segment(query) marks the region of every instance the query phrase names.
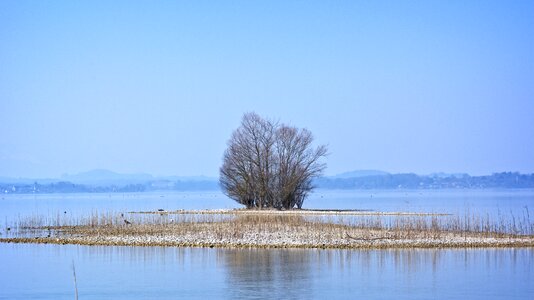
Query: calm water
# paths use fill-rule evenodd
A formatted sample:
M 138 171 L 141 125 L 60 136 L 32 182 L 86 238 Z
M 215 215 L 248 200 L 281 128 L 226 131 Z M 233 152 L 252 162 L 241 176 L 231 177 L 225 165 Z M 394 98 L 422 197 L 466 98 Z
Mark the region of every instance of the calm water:
M 471 213 L 497 215 L 512 215 L 522 217 L 526 212 L 526 207 L 532 210 L 532 214 L 534 219 L 534 189 L 522 189 L 518 190 L 508 189 L 506 190 L 410 190 L 400 191 L 396 190 L 348 191 L 317 190 L 305 201 L 304 208 L 358 209 L 380 211 L 427 212 L 435 212 L 457 214 Z M 234 208 L 240 207 L 237 203 L 218 192 L 164 192 L 166 193 L 88 194 L 53 194 L 19 195 L 13 194 L 1 195 L 0 202 L 0 222 L 7 223 L 25 216 L 40 215 L 49 217 L 87 215 L 93 212 L 105 212 L 110 211 L 119 212 L 156 210 L 160 208 L 168 210 L 187 209 L 201 209 Z
M 0 299 L 75 299 L 71 264 L 76 266 L 80 299 L 132 299 L 217 298 L 240 299 L 279 298 L 320 299 L 328 298 L 363 299 L 403 298 L 409 299 L 531 299 L 534 294 L 534 249 L 390 250 L 357 251 L 341 250 L 273 250 L 136 247 L 104 247 L 0 244 Z M 446 212 L 459 215 L 468 211 L 483 214 L 503 214 L 524 215 L 527 207 L 534 208 L 534 190 L 473 190 L 461 191 L 318 191 L 305 202 L 306 208 L 335 208 L 386 211 Z M 0 215 L 6 223 L 30 215 L 65 216 L 86 215 L 90 212 L 155 210 L 224 208 L 239 207 L 219 192 L 186 193 L 3 195 L 0 199 Z M 0 224 L 0 234 L 6 235 L 4 224 Z
M 74 288 L 71 264 L 75 264 L 80 299 L 200 299 L 224 298 L 229 299 L 321 299 L 328 298 L 359 299 L 531 299 L 534 294 L 534 249 L 437 250 L 374 250 L 370 251 L 326 250 L 282 250 L 171 248 L 147 247 L 108 247 L 0 244 L 0 259 L 2 267 L 0 274 L 0 299 L 74 299 Z

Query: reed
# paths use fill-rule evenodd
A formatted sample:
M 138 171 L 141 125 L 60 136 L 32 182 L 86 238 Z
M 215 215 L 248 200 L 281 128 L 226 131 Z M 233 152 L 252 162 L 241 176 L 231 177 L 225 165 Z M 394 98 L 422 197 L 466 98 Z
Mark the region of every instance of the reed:
M 13 236 L 21 238 L 55 238 L 59 239 L 84 237 L 114 241 L 118 238 L 126 239 L 135 237 L 135 243 L 145 244 L 164 243 L 169 240 L 177 240 L 208 245 L 216 243 L 267 245 L 272 242 L 278 245 L 290 244 L 296 241 L 317 245 L 344 245 L 361 241 L 371 242 L 378 241 L 432 241 L 445 240 L 452 237 L 505 239 L 520 238 L 527 238 L 533 241 L 534 224 L 530 221 L 529 211 L 527 207 L 519 217 L 511 213 L 507 216 L 499 212 L 495 218 L 487 214 L 481 215 L 468 211 L 462 215 L 424 214 L 368 214 L 364 215 L 308 214 L 295 211 L 288 213 L 241 211 L 237 214 L 183 213 L 174 214 L 170 213 L 146 214 L 118 212 L 92 212 L 88 215 L 75 217 L 57 216 L 50 217 L 35 215 L 20 217 L 14 226 L 16 232 Z

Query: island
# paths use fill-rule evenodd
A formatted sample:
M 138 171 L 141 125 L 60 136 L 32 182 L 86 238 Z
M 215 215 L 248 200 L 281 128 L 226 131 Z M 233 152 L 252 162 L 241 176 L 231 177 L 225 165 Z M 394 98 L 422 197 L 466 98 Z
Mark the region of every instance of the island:
M 516 220 L 505 223 L 475 216 L 456 216 L 444 214 L 397 212 L 382 212 L 351 210 L 308 210 L 304 209 L 282 210 L 267 209 L 263 210 L 247 209 L 215 210 L 188 210 L 166 211 L 161 209 L 154 211 L 132 212 L 116 214 L 102 213 L 67 221 L 61 224 L 44 223 L 40 220 L 29 218 L 19 221 L 19 227 L 6 229 L 4 234 L 0 237 L 0 242 L 15 243 L 71 244 L 82 245 L 137 246 L 256 248 L 308 248 L 367 249 L 402 248 L 534 247 L 533 224 L 524 220 Z

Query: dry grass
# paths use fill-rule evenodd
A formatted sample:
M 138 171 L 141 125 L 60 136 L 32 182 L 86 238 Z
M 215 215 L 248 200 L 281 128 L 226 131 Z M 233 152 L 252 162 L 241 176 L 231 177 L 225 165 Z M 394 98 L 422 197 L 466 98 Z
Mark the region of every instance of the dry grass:
M 212 245 L 221 246 L 283 246 L 316 247 L 321 246 L 351 248 L 362 246 L 435 245 L 443 246 L 452 245 L 509 245 L 534 246 L 534 224 L 532 224 L 527 209 L 521 218 L 500 216 L 493 220 L 489 215 L 483 217 L 475 215 L 458 216 L 435 214 L 392 214 L 358 215 L 303 213 L 296 211 L 278 213 L 271 211 L 247 211 L 239 210 L 236 214 L 224 213 L 166 213 L 93 213 L 86 217 L 70 218 L 61 215 L 50 218 L 35 216 L 20 219 L 14 226 L 9 240 L 5 238 L 0 240 L 6 241 L 25 240 L 32 238 L 40 242 L 47 241 L 64 243 L 93 244 L 171 245 L 202 246 Z

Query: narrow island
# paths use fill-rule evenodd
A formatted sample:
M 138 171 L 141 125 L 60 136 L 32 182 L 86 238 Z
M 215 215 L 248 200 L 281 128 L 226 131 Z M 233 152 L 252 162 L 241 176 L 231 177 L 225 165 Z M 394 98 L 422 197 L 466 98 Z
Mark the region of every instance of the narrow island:
M 199 247 L 315 248 L 336 248 L 347 249 L 370 248 L 434 248 L 457 247 L 534 247 L 534 226 L 527 211 L 522 218 L 493 218 L 489 215 L 479 216 L 468 213 L 457 216 L 442 214 L 399 212 L 393 213 L 341 210 L 316 210 L 302 209 L 304 201 L 314 187 L 313 180 L 321 175 L 326 167 L 322 160 L 327 154 L 327 147 L 323 145 L 313 147 L 313 137 L 310 131 L 265 119 L 254 113 L 248 113 L 243 116 L 240 127 L 233 132 L 223 156 L 223 163 L 220 169 L 220 185 L 224 194 L 246 208 L 233 210 L 192 210 L 132 212 L 94 214 L 74 219 L 58 217 L 54 219 L 31 217 L 21 220 L 11 227 L 6 228 L 0 238 L 0 242 L 17 243 L 41 243 L 95 245 Z
M 418 248 L 498 247 L 534 247 L 533 225 L 525 220 L 505 223 L 473 216 L 463 217 L 441 214 L 397 213 L 387 213 L 360 211 L 320 210 L 259 210 L 238 209 L 232 210 L 152 211 L 94 215 L 76 219 L 65 219 L 63 224 L 42 224 L 42 218 L 21 220 L 18 227 L 12 228 L 1 236 L 0 242 L 124 246 L 215 247 L 248 248 L 326 248 L 349 249 Z

